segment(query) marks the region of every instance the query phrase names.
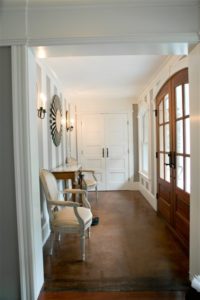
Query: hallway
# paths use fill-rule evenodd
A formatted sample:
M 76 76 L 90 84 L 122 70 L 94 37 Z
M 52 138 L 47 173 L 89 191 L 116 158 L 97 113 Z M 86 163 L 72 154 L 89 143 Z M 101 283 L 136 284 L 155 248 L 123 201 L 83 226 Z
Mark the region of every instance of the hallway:
M 54 247 L 54 257 L 48 256 L 49 244 L 48 240 L 44 248 L 45 291 L 85 291 L 89 292 L 110 291 L 127 291 L 125 292 L 147 291 L 151 292 L 150 295 L 155 295 L 155 292 L 178 291 L 184 291 L 188 283 L 188 259 L 182 250 L 166 227 L 164 221 L 157 216 L 155 212 L 146 201 L 139 191 L 115 191 L 111 192 L 100 192 L 100 196 L 97 205 L 93 193 L 88 194 L 93 208 L 93 214 L 100 216 L 100 221 L 99 225 L 92 227 L 90 240 L 86 241 L 86 262 L 79 262 L 79 239 L 73 236 L 63 236 L 60 242 L 55 242 Z

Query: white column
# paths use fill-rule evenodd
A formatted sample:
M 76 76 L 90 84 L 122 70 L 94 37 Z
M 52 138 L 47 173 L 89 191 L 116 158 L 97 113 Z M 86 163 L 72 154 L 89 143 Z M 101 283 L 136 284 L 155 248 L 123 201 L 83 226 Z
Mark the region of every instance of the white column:
M 39 166 L 37 126 L 37 115 L 35 103 L 35 92 L 36 74 L 34 57 L 31 51 L 25 46 L 12 46 L 12 77 L 13 85 L 12 89 L 13 95 L 13 123 L 14 145 L 15 175 L 17 216 L 20 266 L 21 300 L 36 300 L 44 281 L 42 245 L 40 209 L 39 176 Z
M 190 93 L 191 128 L 191 187 L 190 210 L 190 278 L 196 274 L 200 274 L 200 45 L 197 45 L 189 55 L 189 71 Z

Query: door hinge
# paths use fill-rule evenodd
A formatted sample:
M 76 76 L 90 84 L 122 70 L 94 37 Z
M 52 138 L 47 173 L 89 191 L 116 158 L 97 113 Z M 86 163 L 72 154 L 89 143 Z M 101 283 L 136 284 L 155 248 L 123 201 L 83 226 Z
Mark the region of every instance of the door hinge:
M 127 120 L 127 124 L 129 127 L 129 120 Z
M 128 154 L 130 153 L 129 149 L 127 150 Z
M 156 118 L 158 113 L 157 109 L 156 108 L 154 111 L 155 115 Z
M 159 197 L 158 193 L 156 193 L 156 199 L 160 198 Z
M 158 158 L 158 152 L 156 152 L 156 158 Z

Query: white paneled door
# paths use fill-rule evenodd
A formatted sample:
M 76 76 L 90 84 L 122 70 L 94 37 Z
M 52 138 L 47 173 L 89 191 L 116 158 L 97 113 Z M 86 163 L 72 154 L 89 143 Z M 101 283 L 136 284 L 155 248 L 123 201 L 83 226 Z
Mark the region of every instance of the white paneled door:
M 126 189 L 128 180 L 128 129 L 127 114 L 118 113 L 116 114 L 84 114 L 81 118 L 81 130 L 80 157 L 83 168 L 88 169 L 94 169 L 99 183 L 99 190 L 115 190 Z

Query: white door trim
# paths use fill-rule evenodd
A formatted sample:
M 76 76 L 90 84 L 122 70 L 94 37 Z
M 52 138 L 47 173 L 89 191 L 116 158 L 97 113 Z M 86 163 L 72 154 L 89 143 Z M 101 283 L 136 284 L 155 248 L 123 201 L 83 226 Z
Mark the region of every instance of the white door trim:
M 38 268 L 43 268 L 43 263 L 41 266 L 41 258 L 37 250 L 38 246 L 35 242 L 35 235 L 37 234 L 37 241 L 40 240 L 40 232 L 36 232 L 36 228 L 35 223 L 38 222 L 37 212 L 35 208 L 40 200 L 39 193 L 39 179 L 38 182 L 38 187 L 35 181 L 35 169 L 33 168 L 33 164 L 38 164 L 38 161 L 32 162 L 33 152 L 38 151 L 37 143 L 33 134 L 34 129 L 34 124 L 31 115 L 32 106 L 29 95 L 28 56 L 28 48 L 25 46 L 12 46 L 12 82 L 13 104 L 13 125 L 14 153 L 15 175 L 16 201 L 17 213 L 18 240 L 19 250 L 20 284 L 21 284 L 21 300 L 36 300 L 43 283 L 43 269 L 41 269 L 41 274 L 37 274 Z M 42 238 L 39 246 L 41 249 L 41 257 L 42 255 Z M 33 142 L 35 143 L 35 147 L 32 147 Z M 35 126 L 35 129 L 37 133 L 37 126 Z

